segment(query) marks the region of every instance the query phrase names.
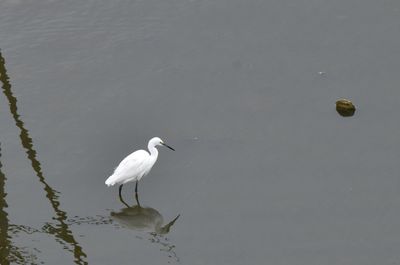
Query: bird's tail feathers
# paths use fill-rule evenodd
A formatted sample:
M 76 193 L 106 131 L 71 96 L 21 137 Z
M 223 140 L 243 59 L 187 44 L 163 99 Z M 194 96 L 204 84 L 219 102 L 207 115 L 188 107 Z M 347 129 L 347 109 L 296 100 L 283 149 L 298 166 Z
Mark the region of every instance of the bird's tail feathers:
M 111 186 L 115 185 L 115 180 L 113 179 L 115 179 L 114 175 L 111 175 L 105 182 L 105 183 L 107 186 Z

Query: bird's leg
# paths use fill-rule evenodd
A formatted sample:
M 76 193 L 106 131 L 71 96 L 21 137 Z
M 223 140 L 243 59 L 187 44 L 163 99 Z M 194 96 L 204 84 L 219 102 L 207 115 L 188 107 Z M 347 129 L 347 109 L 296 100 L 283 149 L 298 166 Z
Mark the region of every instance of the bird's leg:
M 124 201 L 122 199 L 122 195 L 121 194 L 123 185 L 120 185 L 119 188 L 119 196 L 121 201 Z
M 138 207 L 141 207 L 138 196 L 138 193 L 135 193 L 135 199 L 137 203 Z
M 119 198 L 120 200 L 125 206 L 130 207 L 127 203 L 123 200 L 121 192 L 122 190 L 123 185 L 122 183 L 119 187 Z
M 138 206 L 141 207 L 140 204 L 138 197 L 138 192 L 137 191 L 138 185 L 138 181 L 136 181 L 135 190 L 135 199 L 137 203 Z

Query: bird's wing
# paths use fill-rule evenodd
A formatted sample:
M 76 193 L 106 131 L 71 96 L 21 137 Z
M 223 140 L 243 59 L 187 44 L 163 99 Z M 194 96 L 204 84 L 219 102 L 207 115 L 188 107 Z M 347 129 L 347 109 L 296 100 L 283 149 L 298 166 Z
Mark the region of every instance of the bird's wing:
M 119 174 L 127 172 L 137 171 L 134 169 L 140 169 L 142 164 L 146 161 L 149 155 L 147 151 L 141 150 L 137 150 L 123 159 L 117 167 L 114 172 L 114 174 Z
M 124 181 L 125 180 L 132 178 L 138 175 L 143 171 L 144 165 L 149 156 L 149 153 L 143 150 L 138 150 L 124 158 L 117 167 L 114 171 L 113 175 L 111 176 L 113 180 L 115 183 Z

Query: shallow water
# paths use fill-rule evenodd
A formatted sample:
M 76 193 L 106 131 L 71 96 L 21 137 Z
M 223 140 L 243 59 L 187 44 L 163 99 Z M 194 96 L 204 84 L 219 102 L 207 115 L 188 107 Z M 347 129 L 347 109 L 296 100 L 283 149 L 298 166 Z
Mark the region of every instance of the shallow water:
M 1 264 L 262 264 L 399 264 L 400 223 L 399 136 L 398 108 L 400 101 L 399 77 L 400 57 L 400 2 L 363 0 L 339 1 L 292 0 L 288 1 L 189 0 L 111 1 L 29 1 L 8 0 L 0 2 L 0 84 L 3 92 L 0 97 L 0 252 Z M 134 150 L 146 147 L 148 139 L 157 135 L 175 148 L 176 152 L 161 148 L 158 162 L 149 175 L 139 184 L 140 201 L 144 209 L 127 209 L 118 199 L 118 188 L 106 188 L 104 181 L 121 159 Z M 343 118 L 335 111 L 335 101 L 343 97 L 352 100 L 358 109 L 353 117 Z M 133 185 L 124 185 L 124 199 L 134 205 Z M 164 228 L 179 215 L 167 232 Z

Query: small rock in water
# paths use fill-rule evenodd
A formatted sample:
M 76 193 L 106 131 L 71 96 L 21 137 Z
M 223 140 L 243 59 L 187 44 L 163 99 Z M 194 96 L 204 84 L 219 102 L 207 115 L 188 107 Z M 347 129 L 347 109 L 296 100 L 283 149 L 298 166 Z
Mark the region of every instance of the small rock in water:
M 344 117 L 349 117 L 354 115 L 356 109 L 354 105 L 350 100 L 345 99 L 341 99 L 336 102 L 336 109 L 339 114 Z

